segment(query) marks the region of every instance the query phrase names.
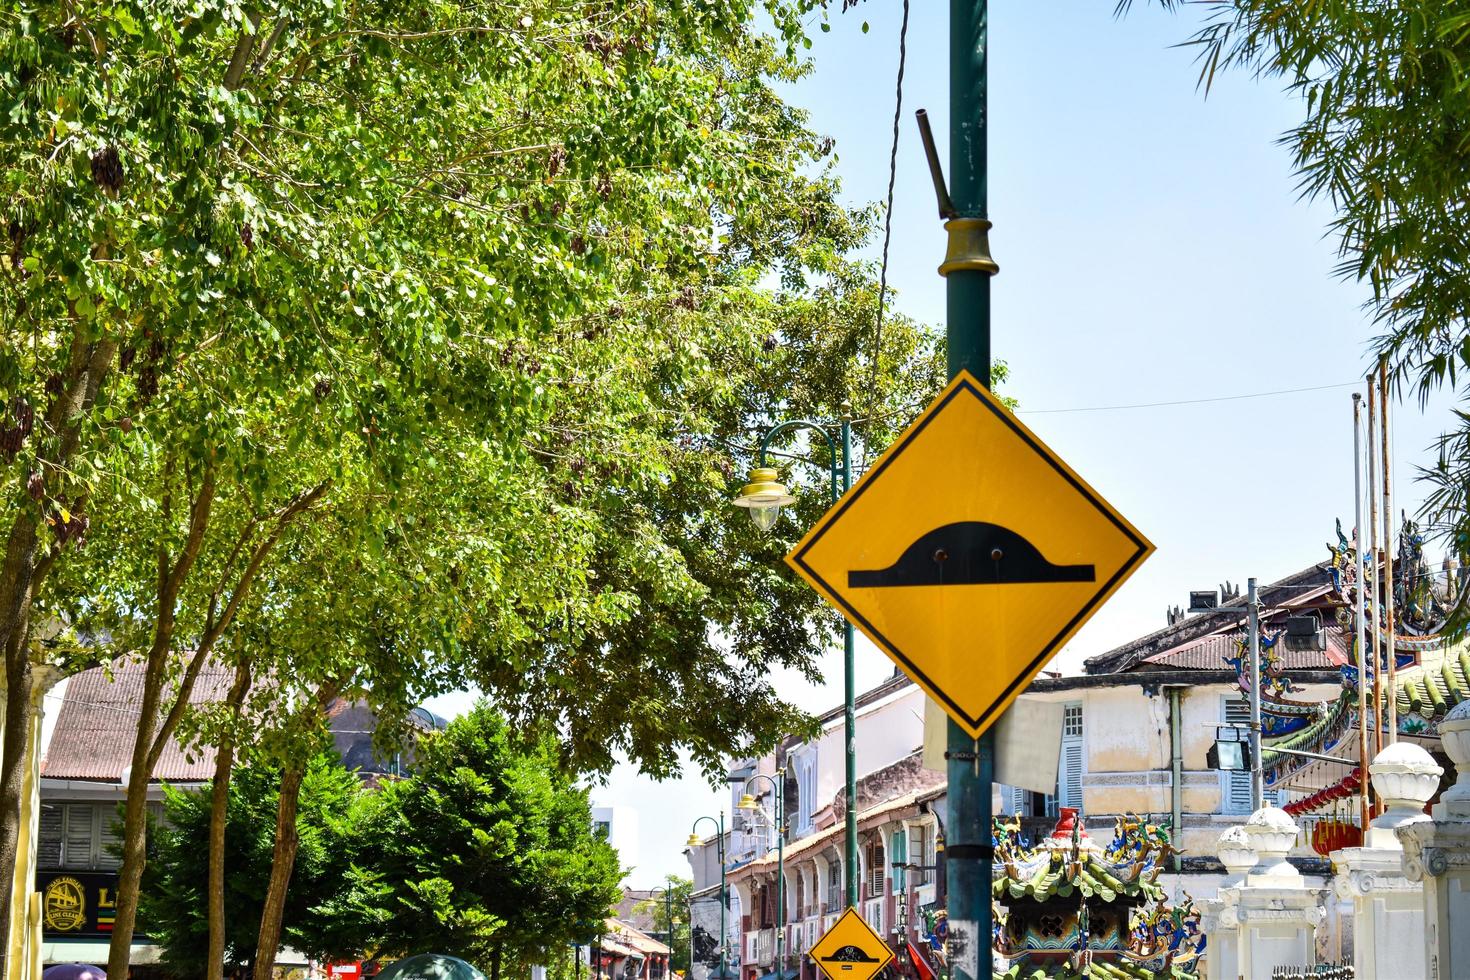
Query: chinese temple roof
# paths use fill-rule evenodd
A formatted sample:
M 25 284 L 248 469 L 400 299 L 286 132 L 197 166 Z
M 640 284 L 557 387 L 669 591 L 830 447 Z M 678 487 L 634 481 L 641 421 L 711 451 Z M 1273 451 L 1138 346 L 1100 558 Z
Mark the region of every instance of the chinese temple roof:
M 1446 714 L 1458 704 L 1470 698 L 1470 648 L 1461 646 L 1457 649 L 1446 650 L 1443 657 L 1437 664 L 1407 675 L 1402 672 L 1398 678 L 1397 703 L 1402 725 L 1411 723 L 1409 716 L 1417 716 L 1428 721 L 1442 720 Z
M 1188 897 L 1173 905 L 1156 879 L 1174 851 L 1166 829 L 1132 815 L 1116 818 L 1114 839 L 1104 849 L 1090 839 L 1076 809 L 1062 808 L 1057 826 L 1050 836 L 1033 846 L 1020 836 L 1020 820 L 996 820 L 993 831 L 995 858 L 992 900 L 995 917 L 993 952 L 1009 962 L 1005 970 L 992 972 L 993 980 L 1062 980 L 1087 976 L 1125 980 L 1162 977 L 1171 980 L 1193 977 L 1206 940 L 1199 928 L 1199 914 Z
M 997 901 L 1008 902 L 1023 898 L 1041 902 L 1067 897 L 1097 898 L 1104 902 L 1124 901 L 1161 900 L 1165 894 L 1155 882 L 1162 866 L 1141 860 L 1115 865 L 1105 863 L 1098 854 L 1084 853 L 1076 858 L 1060 850 L 1051 849 L 1033 853 L 1029 862 L 1005 865 L 1005 875 L 994 880 L 992 894 Z
M 1051 968 L 1029 967 L 1016 964 L 1006 971 L 993 973 L 994 980 L 1084 980 L 1092 979 L 1113 980 L 1192 980 L 1197 975 L 1192 971 L 1178 967 L 1170 967 L 1164 972 L 1143 964 L 1136 964 L 1125 961 L 1110 961 L 1094 960 L 1085 971 L 1069 964 L 1062 964 Z

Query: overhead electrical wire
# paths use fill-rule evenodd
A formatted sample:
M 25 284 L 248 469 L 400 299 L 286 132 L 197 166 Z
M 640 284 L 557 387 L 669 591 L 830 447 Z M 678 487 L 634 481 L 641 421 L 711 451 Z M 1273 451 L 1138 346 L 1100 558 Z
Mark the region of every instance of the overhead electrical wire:
M 903 85 L 906 63 L 906 37 L 909 23 L 910 5 L 909 0 L 903 0 L 901 25 L 899 35 L 899 53 L 895 89 L 895 110 L 893 119 L 886 204 L 884 218 L 884 234 L 880 266 L 880 277 L 871 364 L 870 390 L 876 394 L 881 358 L 881 342 L 883 318 L 886 300 L 886 287 L 892 226 L 892 217 L 895 193 L 897 156 L 899 147 L 900 129 L 903 95 Z M 863 463 L 867 463 L 867 448 L 865 444 Z
M 1050 409 L 1018 409 L 1016 414 L 1053 414 L 1127 410 L 1166 407 L 1232 401 L 1353 387 L 1358 386 L 1359 381 L 1232 395 L 1142 403 Z

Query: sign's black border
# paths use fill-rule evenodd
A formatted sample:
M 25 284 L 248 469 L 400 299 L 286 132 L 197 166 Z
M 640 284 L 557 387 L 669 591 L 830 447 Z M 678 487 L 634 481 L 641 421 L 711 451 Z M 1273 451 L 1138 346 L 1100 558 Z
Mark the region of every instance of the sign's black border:
M 955 715 L 966 720 L 972 730 L 984 730 L 993 720 L 993 716 L 1008 703 L 1017 687 L 1028 683 L 1052 656 L 1056 647 L 1084 620 L 1112 589 L 1146 557 L 1150 550 L 1148 544 L 1104 504 L 1045 448 L 1009 415 L 979 393 L 975 384 L 967 378 L 960 381 L 901 441 L 824 524 L 791 558 L 832 597 L 836 599 L 846 614 L 876 640 Z M 1119 569 L 1063 627 L 984 711 L 974 717 L 965 711 L 922 670 L 848 602 L 844 595 L 806 562 L 805 555 L 903 452 L 908 446 L 961 392 L 967 392 L 1029 446 L 1136 546 L 1136 551 Z

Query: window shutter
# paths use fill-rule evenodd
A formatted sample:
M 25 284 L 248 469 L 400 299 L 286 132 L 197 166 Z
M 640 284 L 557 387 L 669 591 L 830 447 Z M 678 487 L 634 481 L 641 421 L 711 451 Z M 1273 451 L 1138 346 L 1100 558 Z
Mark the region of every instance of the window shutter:
M 1252 812 L 1251 801 L 1251 775 L 1250 771 L 1222 772 L 1222 812 L 1228 814 L 1248 814 Z M 1250 721 L 1249 702 L 1243 698 L 1226 698 L 1224 710 L 1224 725 L 1248 725 Z
M 120 848 L 120 839 L 117 832 L 121 829 L 121 818 L 112 804 L 100 804 L 97 808 L 98 812 L 99 830 L 98 835 L 99 847 L 95 859 L 95 866 L 100 869 L 118 869 L 121 864 L 121 858 L 113 852 L 114 847 Z
M 1061 788 L 1060 805 L 1075 808 L 1082 805 L 1081 779 L 1083 766 L 1083 748 L 1080 740 L 1066 742 L 1062 748 L 1062 763 L 1063 783 Z
M 39 833 L 37 853 L 38 866 L 43 869 L 58 868 L 61 864 L 63 828 L 63 808 L 57 804 L 43 804 L 39 818 Z
M 95 808 L 90 803 L 64 805 L 64 841 L 63 864 L 65 868 L 80 869 L 90 868 L 93 864 L 94 820 Z
M 1078 808 L 1082 806 L 1081 779 L 1084 765 L 1083 742 L 1083 711 L 1081 703 L 1064 704 L 1063 726 L 1058 793 L 1060 806 Z
M 866 853 L 866 858 L 868 871 L 867 880 L 870 897 L 878 897 L 883 895 L 886 875 L 884 866 L 885 854 L 881 842 L 875 841 L 868 846 Z

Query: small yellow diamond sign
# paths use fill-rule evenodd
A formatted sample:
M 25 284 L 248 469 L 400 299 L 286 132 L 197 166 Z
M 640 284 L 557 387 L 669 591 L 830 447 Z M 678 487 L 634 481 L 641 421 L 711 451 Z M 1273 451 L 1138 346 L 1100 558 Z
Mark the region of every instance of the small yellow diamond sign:
M 893 954 L 881 938 L 858 913 L 855 908 L 848 907 L 844 913 L 810 950 L 809 954 L 829 980 L 869 980 L 893 959 Z
M 934 698 L 959 725 L 976 737 L 992 725 L 1029 682 L 1153 550 L 1153 545 L 968 373 L 963 371 L 813 528 L 787 557 L 789 564 Z

